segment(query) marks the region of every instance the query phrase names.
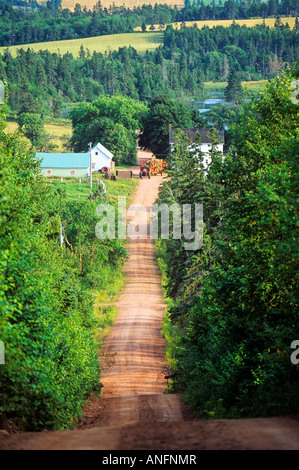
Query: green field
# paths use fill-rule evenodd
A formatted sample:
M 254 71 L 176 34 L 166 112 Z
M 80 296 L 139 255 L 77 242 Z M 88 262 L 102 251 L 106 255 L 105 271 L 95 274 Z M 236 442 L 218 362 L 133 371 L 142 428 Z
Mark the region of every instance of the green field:
M 241 82 L 244 89 L 245 89 L 249 91 L 259 92 L 264 90 L 266 85 L 267 82 L 268 84 L 268 80 L 260 80 L 256 81 L 243 81 Z M 204 85 L 204 89 L 207 91 L 217 91 L 219 90 L 224 92 L 225 89 L 227 85 L 227 82 L 205 82 Z
M 47 119 L 49 120 L 45 120 L 44 127 L 47 135 L 49 139 L 50 144 L 54 146 L 53 151 L 60 152 L 67 151 L 67 144 L 69 139 L 72 135 L 72 129 L 71 120 L 67 119 L 59 119 L 53 120 Z M 7 122 L 6 132 L 14 132 L 20 128 L 15 120 L 11 120 Z
M 78 178 L 63 178 L 62 183 L 59 177 L 54 178 L 46 178 L 46 180 L 53 189 L 58 189 L 66 192 L 66 197 L 71 200 L 75 201 L 82 200 L 86 200 L 89 198 L 91 191 L 89 184 L 89 178 L 81 178 L 81 184 Z M 118 178 L 117 181 L 103 179 L 102 174 L 98 173 L 93 175 L 93 191 L 97 189 L 97 183 L 96 178 L 103 181 L 106 187 L 107 195 L 109 197 L 109 201 L 113 202 L 117 202 L 118 195 L 125 196 L 129 201 L 134 193 L 139 183 L 139 178 L 123 179 Z
M 127 47 L 131 46 L 135 48 L 139 54 L 143 54 L 147 51 L 155 50 L 159 45 L 163 44 L 163 32 L 150 32 L 143 33 L 135 32 L 133 33 L 127 33 L 101 36 L 78 39 L 27 44 L 9 47 L 9 49 L 13 57 L 15 57 L 18 49 L 27 49 L 29 48 L 34 51 L 47 50 L 53 53 L 58 53 L 62 55 L 68 52 L 72 53 L 74 57 L 78 57 L 81 44 L 93 54 L 93 51 L 103 53 L 119 49 L 121 47 Z M 1 47 L 0 49 L 0 53 L 3 53 L 8 47 Z

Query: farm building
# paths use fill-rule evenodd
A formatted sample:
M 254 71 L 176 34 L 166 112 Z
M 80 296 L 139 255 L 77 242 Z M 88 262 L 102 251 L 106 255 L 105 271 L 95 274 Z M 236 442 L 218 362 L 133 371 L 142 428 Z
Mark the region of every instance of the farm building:
M 107 150 L 104 146 L 99 143 L 97 143 L 91 150 L 84 153 L 55 153 L 37 152 L 35 157 L 41 161 L 40 166 L 42 174 L 46 176 L 73 177 L 86 177 L 90 175 L 90 158 L 91 162 L 92 172 L 101 171 L 105 173 L 109 173 L 114 169 L 113 154 Z
M 196 134 L 199 133 L 201 140 L 200 150 L 204 155 L 203 164 L 206 169 L 211 162 L 211 158 L 209 154 L 209 150 L 211 149 L 211 140 L 209 136 L 211 130 L 207 128 L 187 128 L 185 129 L 180 129 L 185 133 L 186 133 L 190 140 L 190 144 L 195 143 Z M 224 130 L 218 130 L 217 133 L 219 143 L 215 148 L 223 154 L 224 138 Z M 175 142 L 175 133 L 176 129 L 171 127 L 171 124 L 169 127 L 169 142 L 170 152 Z

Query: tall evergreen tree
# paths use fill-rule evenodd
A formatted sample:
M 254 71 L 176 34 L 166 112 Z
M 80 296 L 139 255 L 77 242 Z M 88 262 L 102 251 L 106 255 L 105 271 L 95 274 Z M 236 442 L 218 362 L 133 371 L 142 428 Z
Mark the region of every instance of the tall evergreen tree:
M 232 102 L 236 104 L 239 104 L 242 100 L 244 93 L 241 82 L 240 78 L 239 78 L 235 69 L 230 69 L 228 80 L 228 84 L 225 90 L 225 100 L 228 102 Z

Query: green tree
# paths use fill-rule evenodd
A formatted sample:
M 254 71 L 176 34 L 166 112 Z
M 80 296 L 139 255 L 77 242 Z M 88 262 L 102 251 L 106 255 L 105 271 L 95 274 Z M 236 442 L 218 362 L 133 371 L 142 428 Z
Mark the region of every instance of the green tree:
M 148 113 L 144 117 L 142 124 L 142 132 L 139 138 L 139 143 L 142 148 L 149 149 L 158 156 L 168 157 L 169 152 L 169 124 L 174 128 L 179 127 L 185 128 L 193 126 L 192 116 L 191 112 L 187 106 L 166 96 L 160 96 L 151 100 Z
M 227 86 L 225 90 L 225 100 L 228 102 L 232 102 L 236 104 L 239 104 L 242 100 L 244 96 L 243 87 L 242 89 L 241 81 L 235 69 L 230 69 Z
M 192 193 L 194 186 L 194 200 L 204 202 L 204 242 L 201 250 L 183 257 L 175 256 L 176 269 L 171 269 L 171 243 L 168 251 L 167 242 L 161 245 L 159 254 L 165 262 L 169 288 L 176 287 L 168 292 L 173 300 L 170 317 L 175 328 L 185 327 L 174 351 L 175 390 L 182 390 L 189 403 L 201 416 L 217 418 L 274 416 L 299 412 L 298 368 L 290 361 L 290 346 L 299 327 L 296 287 L 298 280 L 298 259 L 296 241 L 297 228 L 296 215 L 296 188 L 298 184 L 298 143 L 297 136 L 298 120 L 297 105 L 291 102 L 291 84 L 297 76 L 295 71 L 288 71 L 269 82 L 264 93 L 247 104 L 237 124 L 232 127 L 232 151 L 226 155 L 223 164 L 216 152 L 200 187 L 193 173 L 189 189 L 173 173 L 171 185 L 176 186 L 176 194 Z
M 98 142 L 109 145 L 115 150 L 117 161 L 136 162 L 137 148 L 137 131 L 141 125 L 141 120 L 146 111 L 146 106 L 140 102 L 127 97 L 117 95 L 111 97 L 104 95 L 91 103 L 82 103 L 72 110 L 71 114 L 73 130 L 72 143 L 73 148 L 77 151 L 87 150 L 89 141 L 95 144 Z
M 33 153 L 28 151 L 28 143 L 18 132 L 11 134 L 4 132 L 5 122 L 2 108 L 0 114 L 0 132 L 1 136 L 0 155 L 1 162 L 0 185 L 0 323 L 1 339 L 5 346 L 5 364 L 0 367 L 0 423 L 3 428 L 9 423 L 19 430 L 35 430 L 72 427 L 80 417 L 85 401 L 90 394 L 99 390 L 100 369 L 98 359 L 98 346 L 94 339 L 95 319 L 93 315 L 93 298 L 80 280 L 79 259 L 59 244 L 60 217 L 53 209 L 53 192 L 41 177 L 38 164 Z
M 38 148 L 42 147 L 45 142 L 46 132 L 45 132 L 43 120 L 39 114 L 31 113 L 23 113 L 18 117 L 18 122 L 20 129 L 25 136 L 30 140 L 33 146 Z

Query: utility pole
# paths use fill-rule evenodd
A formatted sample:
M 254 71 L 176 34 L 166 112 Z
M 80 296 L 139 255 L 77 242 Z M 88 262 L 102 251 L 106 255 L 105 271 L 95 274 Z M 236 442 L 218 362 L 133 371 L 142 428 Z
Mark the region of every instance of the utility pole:
M 92 188 L 92 159 L 91 154 L 92 142 L 89 143 L 90 159 L 90 188 Z
M 63 235 L 63 231 L 64 227 L 63 228 L 62 224 L 60 224 L 60 244 L 62 247 L 64 239 Z

